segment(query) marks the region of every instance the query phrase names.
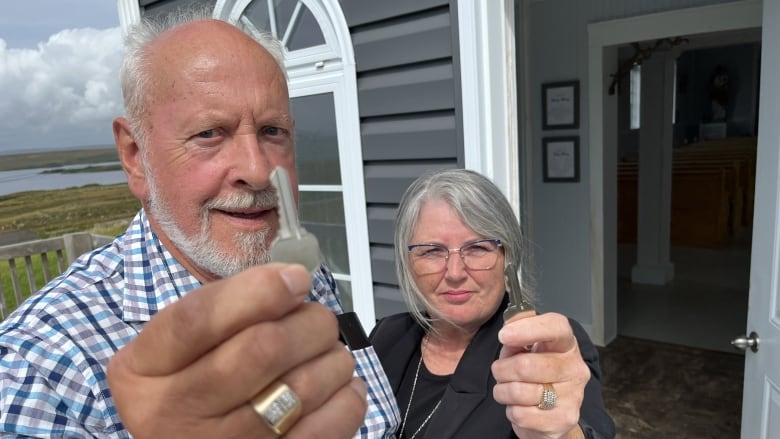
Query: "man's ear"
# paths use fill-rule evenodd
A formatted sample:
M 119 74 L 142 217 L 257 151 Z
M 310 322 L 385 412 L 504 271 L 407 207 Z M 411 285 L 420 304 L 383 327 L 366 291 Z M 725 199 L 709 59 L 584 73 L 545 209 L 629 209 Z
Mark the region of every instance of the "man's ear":
M 116 144 L 119 158 L 127 178 L 129 188 L 136 198 L 142 201 L 147 200 L 149 192 L 145 174 L 146 170 L 143 162 L 142 153 L 131 131 L 129 121 L 123 117 L 118 117 L 113 122 L 113 129 L 115 144 Z

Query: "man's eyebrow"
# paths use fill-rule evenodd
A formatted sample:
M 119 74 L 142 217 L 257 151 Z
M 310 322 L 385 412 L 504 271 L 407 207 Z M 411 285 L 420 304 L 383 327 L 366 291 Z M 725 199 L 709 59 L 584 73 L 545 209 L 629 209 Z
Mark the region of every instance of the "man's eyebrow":
M 294 120 L 292 116 L 285 114 L 275 115 L 263 118 L 255 118 L 256 121 L 260 121 L 266 124 L 270 124 L 291 125 Z

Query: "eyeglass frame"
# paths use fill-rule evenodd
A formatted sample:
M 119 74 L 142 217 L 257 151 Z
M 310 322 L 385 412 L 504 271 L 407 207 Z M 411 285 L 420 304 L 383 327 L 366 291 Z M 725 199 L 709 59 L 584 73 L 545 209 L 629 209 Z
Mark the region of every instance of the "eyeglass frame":
M 452 252 L 456 252 L 459 254 L 461 261 L 464 265 L 464 267 L 470 270 L 480 271 L 489 270 L 495 267 L 495 262 L 489 268 L 471 268 L 465 261 L 462 249 L 465 247 L 483 242 L 492 242 L 497 245 L 498 248 L 504 248 L 501 239 L 497 238 L 483 238 L 463 243 L 459 248 L 449 248 L 444 245 L 435 243 L 416 243 L 407 245 L 407 252 L 411 254 L 412 250 L 417 247 L 427 246 L 436 247 L 447 251 L 447 255 L 443 258 L 445 262 L 441 270 L 424 274 L 431 274 L 440 273 L 446 271 L 449 258 Z M 499 259 L 496 256 L 496 261 Z

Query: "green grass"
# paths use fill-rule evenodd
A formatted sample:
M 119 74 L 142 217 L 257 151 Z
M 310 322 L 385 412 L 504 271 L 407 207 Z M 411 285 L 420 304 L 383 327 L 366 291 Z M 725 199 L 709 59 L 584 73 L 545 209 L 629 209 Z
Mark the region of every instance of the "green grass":
M 32 191 L 0 196 L 0 233 L 23 230 L 33 231 L 40 239 L 59 236 L 68 233 L 86 231 L 102 235 L 115 236 L 123 232 L 140 207 L 140 203 L 130 192 L 125 183 L 115 185 L 91 185 L 75 188 L 46 191 Z M 13 292 L 8 262 L 3 260 L 0 264 L 0 275 L 7 309 L 14 309 L 17 304 Z M 36 255 L 31 258 L 36 281 L 36 289 L 45 285 L 40 257 Z M 17 260 L 17 270 L 22 291 L 25 295 L 29 294 L 29 286 L 26 275 L 26 266 L 23 260 Z M 59 273 L 56 264 L 56 254 L 48 254 L 51 273 Z
M 33 231 L 39 239 L 59 236 L 69 233 L 86 231 L 103 235 L 116 236 L 125 230 L 140 207 L 139 201 L 134 197 L 125 184 L 114 185 L 91 185 L 75 188 L 45 191 L 30 191 L 0 196 L 0 233 L 25 230 Z M 10 269 L 7 261 L 1 261 L 0 266 L 0 278 L 6 302 L 6 309 L 14 309 L 17 305 L 10 277 Z M 26 265 L 23 259 L 16 259 L 17 271 L 21 289 L 26 298 L 29 293 L 29 286 L 26 273 Z M 45 285 L 40 255 L 33 255 L 32 260 L 32 267 L 35 274 L 35 290 Z M 56 264 L 56 253 L 50 253 L 48 259 L 51 274 L 60 274 Z
M 5 300 L 5 307 L 4 311 L 6 316 L 19 305 L 18 301 L 13 291 L 10 266 L 7 261 L 3 261 L 0 265 L 0 276 L 2 288 Z M 27 266 L 25 260 L 16 260 L 17 280 L 19 284 L 23 300 L 30 296 L 30 287 L 27 275 Z M 34 284 L 33 291 L 36 291 L 46 284 L 43 267 L 43 262 L 40 255 L 33 255 L 31 258 L 31 265 L 33 272 Z M 50 252 L 46 255 L 49 268 L 50 280 L 58 275 L 60 271 L 57 266 L 57 257 L 55 252 Z M 63 251 L 63 269 L 66 269 L 66 257 Z
M 90 232 L 103 235 L 116 236 L 124 231 L 140 207 L 140 203 L 129 190 L 126 184 L 104 185 L 93 185 L 64 189 L 29 191 L 0 196 L 0 233 L 30 230 L 40 239 L 54 237 L 75 232 Z M 115 148 L 69 150 L 5 155 L 0 160 L 0 171 L 108 162 L 119 160 Z M 8 262 L 3 260 L 0 264 L 0 282 L 6 302 L 6 309 L 14 309 L 17 305 L 13 291 Z M 30 258 L 35 280 L 34 290 L 41 288 L 45 283 L 41 255 L 35 255 Z M 16 266 L 22 294 L 27 297 L 30 291 L 26 272 L 27 268 L 23 259 L 16 259 Z M 60 273 L 56 265 L 56 253 L 47 254 L 52 278 Z M 103 170 L 87 166 L 76 171 L 87 172 Z
M 140 207 L 140 203 L 130 192 L 125 183 L 115 185 L 90 185 L 78 188 L 47 191 L 32 191 L 0 196 L 0 233 L 23 230 L 33 231 L 40 239 L 64 235 L 68 233 L 86 231 L 101 235 L 116 236 L 124 231 Z M 13 292 L 8 262 L 3 260 L 0 264 L 0 278 L 6 302 L 6 310 L 13 310 L 18 304 Z M 26 298 L 29 293 L 29 285 L 26 273 L 26 265 L 23 259 L 16 259 L 17 271 L 21 290 Z M 31 258 L 35 281 L 35 289 L 42 287 L 45 283 L 40 255 L 35 255 Z M 56 263 L 56 253 L 47 254 L 50 270 L 54 278 L 59 272 Z
M 140 202 L 134 197 L 125 184 L 114 185 L 90 185 L 74 188 L 45 191 L 29 191 L 0 196 L 0 233 L 24 230 L 32 230 L 40 239 L 58 236 L 68 233 L 86 231 L 103 234 L 115 235 L 123 231 L 140 207 Z

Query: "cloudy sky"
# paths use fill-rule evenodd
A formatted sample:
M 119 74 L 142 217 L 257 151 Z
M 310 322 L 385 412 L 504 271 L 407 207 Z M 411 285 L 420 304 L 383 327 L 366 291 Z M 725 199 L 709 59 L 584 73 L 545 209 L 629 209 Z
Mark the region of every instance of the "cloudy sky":
M 112 145 L 111 120 L 122 112 L 121 99 L 118 82 L 118 70 L 122 55 L 122 42 L 115 0 L 13 0 L 4 6 L 0 19 L 0 154 L 13 151 L 72 148 L 81 146 Z

